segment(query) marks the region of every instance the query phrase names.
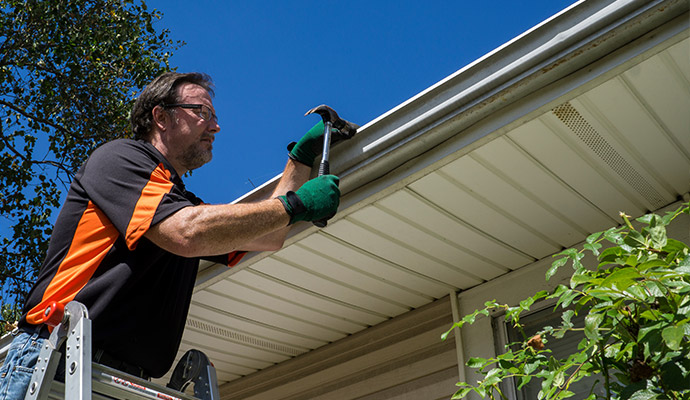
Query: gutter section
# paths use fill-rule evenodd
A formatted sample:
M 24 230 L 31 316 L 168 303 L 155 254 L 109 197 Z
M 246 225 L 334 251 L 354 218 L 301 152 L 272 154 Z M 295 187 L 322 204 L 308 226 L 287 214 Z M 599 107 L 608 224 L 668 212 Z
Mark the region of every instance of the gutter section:
M 397 166 L 452 137 L 484 118 L 492 116 L 499 110 L 590 64 L 688 10 L 688 1 L 645 1 L 641 0 L 597 1 L 588 0 L 579 4 L 530 31 L 497 52 L 462 70 L 386 115 L 365 126 L 357 143 L 343 143 L 343 152 L 334 153 L 332 164 L 338 166 L 341 178 L 341 186 L 346 192 L 375 176 L 380 176 L 389 171 L 373 167 L 383 158 L 388 158 L 400 150 L 405 156 L 395 156 Z M 366 177 L 361 173 L 366 166 Z

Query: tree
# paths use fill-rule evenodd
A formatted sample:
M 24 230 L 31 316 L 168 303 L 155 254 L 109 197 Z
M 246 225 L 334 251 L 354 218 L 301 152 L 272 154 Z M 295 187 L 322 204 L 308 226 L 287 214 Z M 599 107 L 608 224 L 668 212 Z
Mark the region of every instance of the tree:
M 169 68 L 168 61 L 172 51 L 183 43 L 171 41 L 168 30 L 157 32 L 152 23 L 162 16 L 157 10 L 148 11 L 144 1 L 124 0 L 0 0 L 0 218 L 3 222 L 0 226 L 0 307 L 4 317 L 16 314 L 16 304 L 21 302 L 34 278 L 46 252 L 52 224 L 50 218 L 71 178 L 93 149 L 106 141 L 130 135 L 128 114 L 136 94 L 153 78 Z
M 512 307 L 492 301 L 485 303 L 485 308 L 466 316 L 453 327 L 473 323 L 479 315 L 489 316 L 491 310 L 504 310 L 507 320 L 521 331 L 520 316 L 539 300 L 556 299 L 555 310 L 561 313 L 561 325 L 557 327 L 545 326 L 537 334 L 507 346 L 506 352 L 493 358 L 471 358 L 467 364 L 486 376 L 475 385 L 460 381 L 454 399 L 464 398 L 473 391 L 485 398 L 505 398 L 498 383 L 512 378 L 520 387 L 535 379 L 542 380 L 538 399 L 564 399 L 575 395 L 568 390 L 571 384 L 588 376 L 599 374 L 600 378 L 593 385 L 604 389 L 605 399 L 635 400 L 690 399 L 690 246 L 668 237 L 666 227 L 681 214 L 690 214 L 687 203 L 679 209 L 662 216 L 652 214 L 636 219 L 643 227 L 636 230 L 627 215 L 621 214 L 625 225 L 590 235 L 581 250 L 571 249 L 560 252 L 545 276 L 549 279 L 559 269 L 570 262 L 574 269 L 569 285 L 559 285 L 552 293 L 540 292 Z M 548 344 L 550 338 L 557 339 L 572 331 L 584 332 L 584 336 L 576 352 L 563 359 L 552 357 Z M 598 258 L 598 265 L 588 268 L 581 262 L 586 251 Z M 570 321 L 579 313 L 585 313 L 584 327 L 577 327 Z M 588 400 L 598 399 L 593 387 Z M 607 241 L 610 246 L 600 252 Z

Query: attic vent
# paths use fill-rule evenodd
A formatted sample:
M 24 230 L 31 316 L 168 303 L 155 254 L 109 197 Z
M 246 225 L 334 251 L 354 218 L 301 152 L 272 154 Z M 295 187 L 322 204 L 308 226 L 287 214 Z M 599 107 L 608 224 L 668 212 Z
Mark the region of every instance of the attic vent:
M 648 201 L 652 204 L 653 209 L 657 209 L 666 204 L 661 195 L 642 177 L 638 171 L 625 160 L 609 143 L 605 138 L 601 136 L 577 110 L 569 103 L 567 102 L 553 109 L 552 112 L 586 145 L 603 161 L 625 181 Z
M 242 344 L 260 348 L 274 352 L 285 354 L 292 356 L 296 356 L 302 353 L 302 351 L 265 340 L 260 339 L 234 331 L 230 330 L 197 320 L 188 318 L 186 324 L 187 326 L 195 328 L 216 336 L 219 336 Z

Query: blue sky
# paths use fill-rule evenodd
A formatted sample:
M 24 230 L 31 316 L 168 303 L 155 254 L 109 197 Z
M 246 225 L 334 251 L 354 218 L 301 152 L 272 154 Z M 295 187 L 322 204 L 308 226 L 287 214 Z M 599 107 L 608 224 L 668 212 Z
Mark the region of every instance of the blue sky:
M 173 39 L 187 43 L 174 53 L 170 64 L 180 72 L 199 71 L 212 75 L 216 86 L 215 108 L 220 121 L 221 131 L 216 138 L 213 161 L 186 178 L 187 187 L 209 203 L 220 203 L 232 201 L 280 173 L 286 163 L 286 144 L 297 139 L 320 119 L 316 115 L 304 116 L 306 110 L 323 103 L 332 106 L 342 117 L 362 125 L 376 118 L 439 81 L 572 4 L 572 0 L 506 1 L 491 2 L 470 1 L 312 1 L 206 1 L 153 0 L 146 3 L 164 14 L 155 28 L 170 30 Z

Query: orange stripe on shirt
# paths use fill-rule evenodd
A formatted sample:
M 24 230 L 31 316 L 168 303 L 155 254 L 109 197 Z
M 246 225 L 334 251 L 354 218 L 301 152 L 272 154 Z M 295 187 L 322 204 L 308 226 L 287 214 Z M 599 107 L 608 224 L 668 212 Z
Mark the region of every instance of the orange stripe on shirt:
M 77 294 L 88 282 L 120 234 L 112 223 L 102 211 L 90 201 L 78 224 L 71 244 L 67 254 L 61 263 L 55 275 L 44 292 L 42 301 L 27 313 L 27 322 L 34 324 L 42 323 L 43 312 L 48 305 L 54 301 L 65 304 L 74 299 Z
M 151 174 L 149 181 L 143 189 L 127 228 L 125 238 L 128 248 L 133 251 L 136 248 L 138 241 L 146 232 L 150 226 L 156 211 L 164 195 L 170 192 L 173 186 L 171 179 L 171 174 L 161 163 Z

